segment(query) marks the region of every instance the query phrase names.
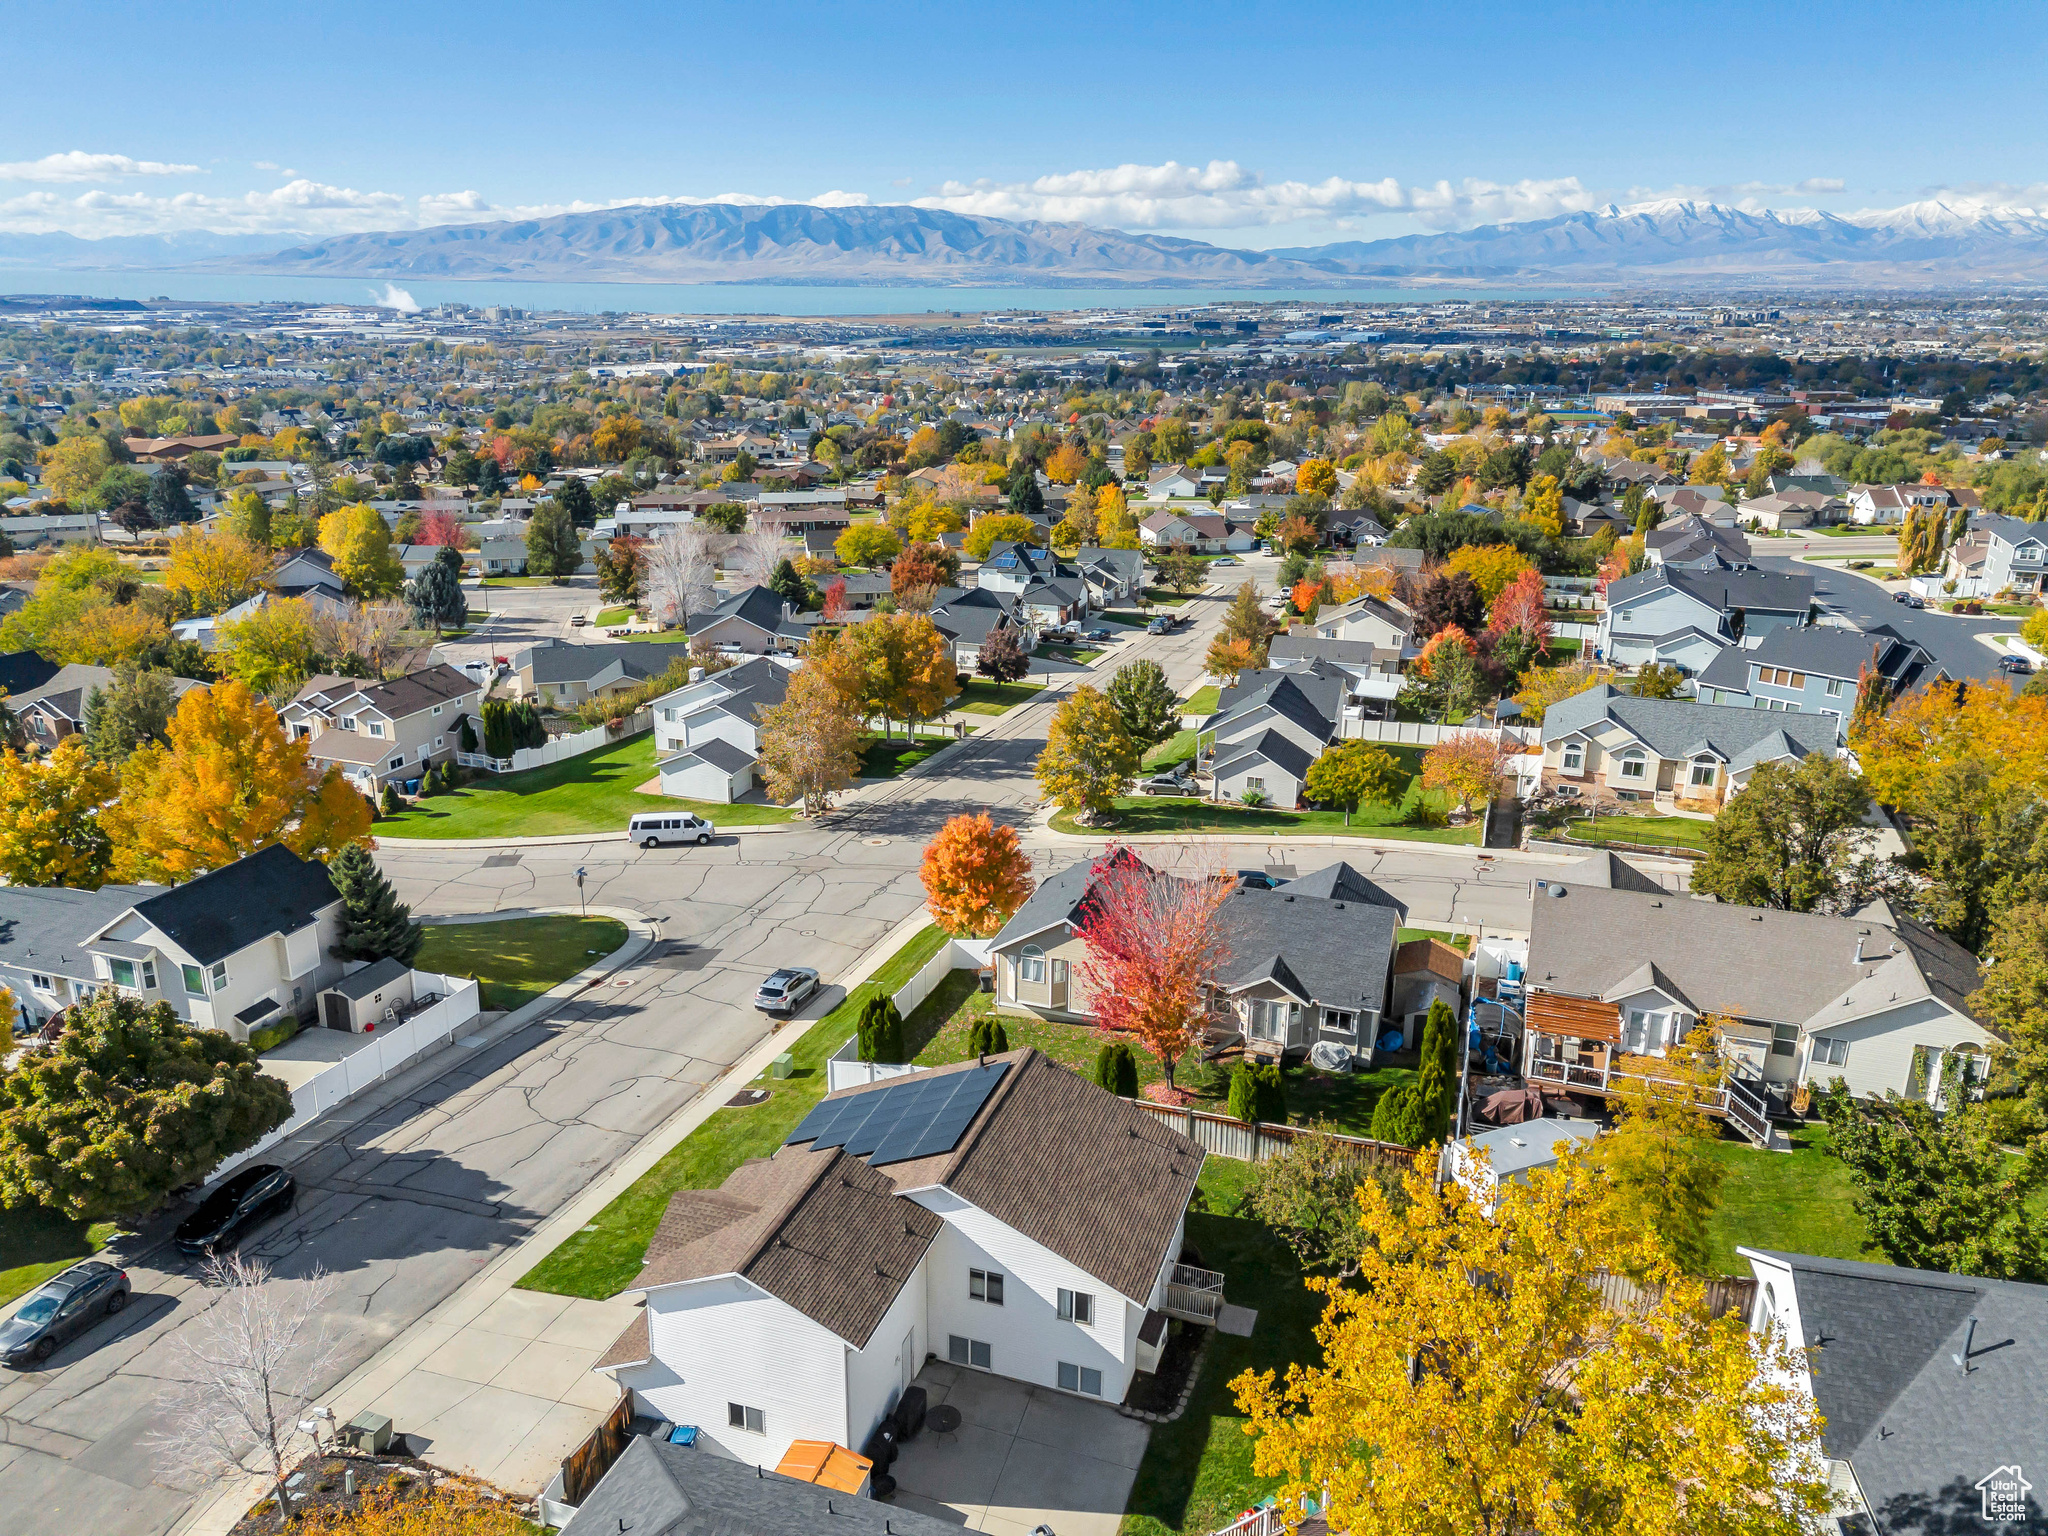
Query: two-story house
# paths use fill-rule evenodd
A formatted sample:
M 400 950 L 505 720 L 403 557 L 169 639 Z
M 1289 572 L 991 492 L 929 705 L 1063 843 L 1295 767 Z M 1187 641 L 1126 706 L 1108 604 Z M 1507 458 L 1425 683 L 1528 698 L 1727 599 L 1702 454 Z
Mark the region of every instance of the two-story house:
M 1825 716 L 1835 724 L 1838 744 L 1844 744 L 1865 667 L 1882 679 L 1895 696 L 1929 680 L 1946 679 L 1949 675 L 1923 648 L 1882 628 L 1867 633 L 1827 626 L 1800 629 L 1783 628 L 1769 632 L 1755 649 L 1727 648 L 1700 673 L 1695 690 L 1700 703 Z
M 1628 1076 L 1657 1076 L 1660 1062 L 1706 1016 L 1731 1021 L 1721 1047 L 1730 1078 L 1715 1108 L 1757 1140 L 1759 1115 L 1801 1083 L 1822 1089 L 1840 1077 L 1859 1098 L 1892 1092 L 1940 1105 L 1951 1065 L 1966 1083 L 1981 1082 L 1997 1037 L 1967 1006 L 1980 981 L 1977 960 L 1953 940 L 1877 903 L 1849 917 L 1746 907 L 1665 891 L 1579 880 L 1571 867 L 1532 883 L 1523 1071 L 1529 1082 L 1594 1095 L 1615 1094 Z
M 1396 939 L 1404 907 L 1348 865 L 1339 861 L 1273 890 L 1233 889 L 1221 905 L 1221 919 L 1228 930 L 1230 957 L 1216 979 L 1207 1026 L 1212 1036 L 1242 1037 L 1247 1052 L 1270 1057 L 1298 1054 L 1326 1038 L 1368 1052 L 1385 1029 L 1406 1028 L 1406 1022 L 1390 1018 Z M 997 1007 L 1052 1020 L 1087 1025 L 1095 1016 L 1080 965 L 1086 955 L 1085 927 L 1100 867 L 1084 860 L 1045 880 L 991 943 Z M 1143 864 L 1128 847 L 1113 855 L 1118 862 Z
M 774 1466 L 796 1439 L 862 1447 L 930 1358 L 1080 1397 L 1121 1402 L 1137 1372 L 1155 1368 L 1167 1315 L 1210 1324 L 1217 1316 L 1188 1306 L 1182 1252 L 1184 1214 L 1205 1154 L 1193 1141 L 1029 1048 L 912 1073 L 827 1095 L 769 1157 L 743 1163 L 716 1189 L 673 1194 L 635 1282 L 646 1307 L 597 1364 L 631 1392 L 636 1412 L 698 1427 L 698 1446 L 742 1461 Z
M 1985 552 L 1981 575 L 1984 595 L 1995 595 L 2004 592 L 2039 593 L 2044 590 L 2043 579 L 2048 570 L 2048 524 L 2005 516 L 1981 515 L 1971 520 L 1971 533 L 1983 536 Z
M 1584 797 L 1601 801 L 1691 802 L 1702 808 L 1715 808 L 1745 784 L 1758 765 L 1772 761 L 1796 763 L 1815 753 L 1834 755 L 1841 730 L 1837 721 L 1824 716 L 1680 699 L 1639 698 L 1602 683 L 1547 708 L 1542 724 L 1544 788 L 1574 785 Z
M 279 714 L 290 736 L 308 741 L 309 765 L 317 772 L 335 766 L 365 794 L 374 796 L 386 782 L 419 778 L 430 765 L 452 762 L 458 749 L 462 719 L 480 707 L 481 691 L 476 680 L 444 662 L 385 683 L 326 676 L 312 678 Z
M 1037 626 L 1022 597 L 995 588 L 941 588 L 935 593 L 929 619 L 951 644 L 957 673 L 970 676 L 977 670 L 981 647 L 991 632 L 1006 625 L 1014 629 L 1021 649 L 1027 654 L 1036 650 L 1039 639 Z
M 90 892 L 62 888 L 0 887 L 0 980 L 15 994 L 18 1030 L 37 1028 L 99 987 L 111 986 L 152 1003 L 162 1002 L 196 1026 L 222 1029 L 238 1039 L 289 1016 L 311 1018 L 318 992 L 342 976 L 343 964 L 328 953 L 340 936 L 342 902 L 323 864 L 301 859 L 280 844 L 177 886 L 105 886 Z
M 1850 521 L 1860 525 L 1888 526 L 1902 523 L 1908 511 L 1923 511 L 1929 508 L 1947 509 L 1952 505 L 1946 487 L 1909 484 L 1860 484 L 1851 487 L 1847 495 Z
M 1211 798 L 1219 800 L 1247 800 L 1287 809 L 1299 806 L 1309 767 L 1337 735 L 1350 689 L 1348 673 L 1336 666 L 1312 660 L 1299 666 L 1247 674 L 1235 685 L 1220 692 L 1218 712 L 1203 729 L 1214 738 L 1206 759 L 1211 773 Z
M 654 721 L 657 769 L 663 794 L 716 803 L 733 803 L 753 789 L 758 773 L 761 714 L 784 701 L 791 670 L 780 662 L 763 655 L 722 671 L 695 677 L 682 688 L 656 699 L 649 705 Z
M 1624 667 L 1666 663 L 1697 674 L 1726 646 L 1753 642 L 1772 629 L 1809 624 L 1814 610 L 1815 578 L 1807 574 L 1784 574 L 1747 570 L 1689 570 L 1666 566 L 1648 569 L 1609 584 L 1596 642 L 1604 659 Z

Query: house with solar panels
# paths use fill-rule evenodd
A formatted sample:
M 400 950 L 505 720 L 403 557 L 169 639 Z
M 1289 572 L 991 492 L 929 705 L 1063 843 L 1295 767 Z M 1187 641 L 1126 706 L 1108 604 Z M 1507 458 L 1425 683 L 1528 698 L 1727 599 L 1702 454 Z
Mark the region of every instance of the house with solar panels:
M 929 1360 L 1117 1403 L 1136 1373 L 1156 1368 L 1169 1317 L 1213 1325 L 1221 1315 L 1222 1277 L 1180 1264 L 1184 1215 L 1205 1154 L 1195 1142 L 1029 1048 L 846 1089 L 822 1100 L 771 1157 L 742 1164 L 718 1189 L 676 1192 L 649 1246 L 639 1279 L 645 1309 L 597 1364 L 634 1395 L 634 1412 L 697 1428 L 701 1443 L 745 1461 L 774 1466 L 796 1439 L 862 1447 Z

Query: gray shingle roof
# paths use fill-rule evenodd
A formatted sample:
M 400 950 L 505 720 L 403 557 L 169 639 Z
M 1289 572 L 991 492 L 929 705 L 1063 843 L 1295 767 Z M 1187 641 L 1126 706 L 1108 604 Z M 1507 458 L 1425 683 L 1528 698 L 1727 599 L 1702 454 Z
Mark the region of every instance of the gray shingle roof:
M 1825 1418 L 1823 1445 L 1828 1457 L 1849 1460 L 1880 1530 L 1891 1536 L 1927 1536 L 1985 1527 L 1975 1484 L 1999 1467 L 2048 1467 L 2048 1413 L 2043 1413 L 2040 1382 L 2048 1375 L 2048 1287 L 1765 1250 L 1753 1250 L 1792 1268 L 1817 1407 Z M 1999 1527 L 2036 1536 L 2048 1529 L 2038 1493 L 2026 1524 Z M 1953 1362 L 1970 1345 L 1967 1373 Z
M 777 593 L 764 586 L 752 586 L 729 596 L 712 609 L 686 618 L 685 630 L 693 634 L 723 621 L 736 619 L 772 634 L 789 633 L 790 626 L 786 618 L 784 601 Z
M 1735 609 L 1804 615 L 1811 608 L 1816 580 L 1810 575 L 1752 571 L 1695 571 L 1658 566 L 1611 584 L 1608 595 L 1609 610 L 1643 599 L 1664 588 L 1676 590 L 1723 614 Z
M 93 892 L 57 887 L 0 886 L 0 963 L 27 972 L 95 980 L 95 967 L 85 947 L 87 936 L 113 923 L 139 901 L 161 893 L 161 887 L 107 885 Z
M 1264 708 L 1326 738 L 1335 732 L 1348 684 L 1344 674 L 1335 668 L 1312 665 L 1306 668 L 1249 673 L 1238 685 L 1219 694 L 1219 710 L 1208 728 L 1215 729 Z
M 1237 889 L 1225 900 L 1222 911 L 1235 957 L 1218 978 L 1225 987 L 1238 988 L 1270 976 L 1306 1000 L 1341 1008 L 1383 1008 L 1402 913 L 1399 908 L 1353 899 L 1325 900 L 1291 885 L 1272 891 Z
M 320 678 L 310 680 L 295 701 L 311 704 L 326 713 L 354 698 L 389 717 L 400 719 L 432 705 L 479 691 L 477 682 L 446 663 L 421 669 L 389 682 Z
M 1847 917 L 1744 907 L 1670 893 L 1603 887 L 1566 870 L 1551 878 L 1532 901 L 1529 980 L 1533 988 L 1583 998 L 1605 998 L 1647 966 L 1654 966 L 1700 1011 L 1723 1012 L 1760 1022 L 1804 1024 L 1825 1009 L 1846 1021 L 1921 996 L 1934 997 L 1960 1012 L 1977 983 L 1977 962 L 1951 940 L 1904 919 L 1891 927 L 1872 916 Z
M 273 845 L 225 867 L 134 903 L 134 910 L 204 966 L 226 958 L 269 935 L 293 933 L 315 921 L 320 911 L 341 899 L 323 863 L 305 860 L 281 845 Z
M 1603 683 L 1547 708 L 1542 726 L 1545 745 L 1612 720 L 1661 757 L 1679 761 L 1704 752 L 1734 765 L 1738 759 L 1756 760 L 1754 750 L 1760 743 L 1775 742 L 1780 734 L 1804 755 L 1833 752 L 1837 737 L 1835 722 L 1821 717 L 1762 710 L 1743 705 L 1709 705 L 1686 700 L 1638 698 Z
M 1215 767 L 1214 774 L 1220 780 L 1246 767 L 1269 763 L 1284 770 L 1298 781 L 1303 781 L 1315 755 L 1304 750 L 1291 738 L 1276 730 L 1266 730 L 1254 739 L 1229 744 L 1226 749 L 1230 755 Z
M 732 774 L 753 765 L 756 760 L 753 756 L 722 738 L 711 737 L 694 747 L 662 759 L 657 767 L 664 769 L 684 764 L 693 760 L 703 762 L 728 774 Z
M 585 683 L 614 667 L 618 674 L 641 681 L 658 675 L 684 654 L 677 645 L 648 643 L 576 644 L 550 641 L 515 655 L 515 670 L 530 670 L 535 684 Z
M 825 1531 L 845 1536 L 959 1536 L 960 1526 L 897 1504 L 840 1493 L 732 1459 L 697 1446 L 679 1446 L 636 1434 L 575 1514 L 576 1528 L 601 1536 L 629 1531 L 634 1536 L 815 1536 Z

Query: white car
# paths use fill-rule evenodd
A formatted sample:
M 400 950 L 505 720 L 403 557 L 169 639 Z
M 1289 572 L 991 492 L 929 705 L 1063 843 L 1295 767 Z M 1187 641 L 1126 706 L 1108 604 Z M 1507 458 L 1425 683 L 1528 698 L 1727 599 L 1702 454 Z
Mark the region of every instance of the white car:
M 688 813 L 674 812 L 670 813 L 642 813 L 633 815 L 629 822 L 629 840 L 649 849 L 672 843 L 693 843 L 701 846 L 710 844 L 716 833 L 715 823 Z

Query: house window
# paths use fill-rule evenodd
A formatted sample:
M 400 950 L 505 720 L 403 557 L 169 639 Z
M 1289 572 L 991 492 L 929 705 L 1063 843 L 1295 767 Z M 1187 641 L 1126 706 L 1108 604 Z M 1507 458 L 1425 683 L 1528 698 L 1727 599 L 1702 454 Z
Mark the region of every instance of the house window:
M 141 984 L 144 989 L 154 991 L 157 987 L 157 981 L 154 961 L 143 961 L 140 966 Z
M 1348 1010 L 1336 1010 L 1324 1008 L 1321 1017 L 1321 1028 L 1326 1033 L 1339 1033 L 1348 1037 L 1355 1035 L 1357 1016 L 1355 1012 Z
M 1043 950 L 1034 944 L 1023 949 L 1019 962 L 1020 979 L 1029 983 L 1043 983 L 1046 979 L 1046 968 Z
M 1810 1062 L 1811 1066 L 1827 1065 L 1834 1066 L 1846 1065 L 1849 1048 L 1849 1043 L 1845 1038 L 1816 1036 L 1813 1041 L 1813 1048 Z
M 765 1434 L 765 1415 L 759 1408 L 728 1402 L 728 1421 L 730 1427 L 743 1429 L 752 1433 Z
M 342 717 L 337 723 L 342 729 L 353 732 L 357 730 L 357 723 L 354 716 Z
M 1058 1315 L 1060 1320 L 1076 1322 L 1085 1325 L 1091 1325 L 1093 1320 L 1093 1294 L 1078 1292 L 1062 1288 L 1058 1290 Z
M 445 742 L 445 738 L 441 736 L 437 736 L 434 740 L 434 750 L 441 750 L 444 746 Z
M 1258 791 L 1263 791 L 1265 787 L 1265 782 L 1262 776 L 1247 776 L 1244 781 L 1245 790 Z
M 1623 757 L 1620 762 L 1620 776 L 1625 779 L 1643 780 L 1646 776 L 1646 759 L 1640 755 Z
M 970 1269 L 969 1293 L 971 1299 L 997 1306 L 1004 1305 L 1004 1275 L 999 1272 Z
M 1269 1014 L 1269 1003 L 1260 999 L 1252 999 L 1249 1004 L 1249 1014 L 1250 1032 L 1252 1038 L 1263 1040 L 1273 1038 L 1273 1021 Z
M 211 969 L 210 978 L 211 990 L 217 993 L 226 989 L 227 980 L 227 968 L 224 961 L 215 964 Z
M 48 975 L 32 974 L 31 979 L 32 987 L 39 991 L 50 992 L 54 991 L 52 979 Z
M 434 705 L 430 711 L 430 717 L 437 718 L 442 714 L 443 706 L 439 705 Z
M 1697 762 L 1691 765 L 1689 779 L 1691 786 L 1706 788 L 1712 787 L 1716 781 L 1717 771 L 1715 764 Z
M 1051 982 L 1055 985 L 1065 985 L 1068 979 L 1068 963 L 1065 959 L 1055 958 L 1050 961 Z
M 1102 1395 L 1101 1371 L 1063 1362 L 1058 1362 L 1058 1385 L 1063 1390 L 1098 1396 Z
M 181 966 L 185 990 L 189 995 L 204 996 L 206 991 L 203 972 L 200 967 L 192 965 Z
M 387 765 L 390 770 L 402 770 L 405 765 L 405 759 L 402 754 L 392 758 Z
M 1795 1055 L 1798 1035 L 1798 1027 L 1792 1024 L 1778 1024 L 1773 1026 L 1773 1033 L 1770 1051 L 1771 1056 L 1790 1057 Z
M 1628 1025 L 1623 1050 L 1632 1054 L 1661 1054 L 1667 1025 L 1670 1016 L 1662 1012 L 1631 1009 L 1628 1015 Z
M 1562 766 L 1565 771 L 1574 773 L 1582 771 L 1584 763 L 1584 748 L 1582 743 L 1572 742 L 1566 745 L 1563 753 Z
M 948 1359 L 950 1363 L 965 1365 L 986 1370 L 992 1368 L 991 1346 L 986 1342 L 973 1340 L 957 1335 L 949 1335 L 948 1346 Z
M 1844 692 L 1846 682 L 1842 679 L 1828 679 L 1825 690 L 1827 697 L 1841 697 Z
M 132 988 L 136 985 L 136 975 L 134 963 L 123 959 L 110 959 L 108 963 L 110 978 L 116 985 Z
M 373 720 L 368 723 L 368 734 L 374 738 L 382 738 L 385 734 L 382 722 Z

